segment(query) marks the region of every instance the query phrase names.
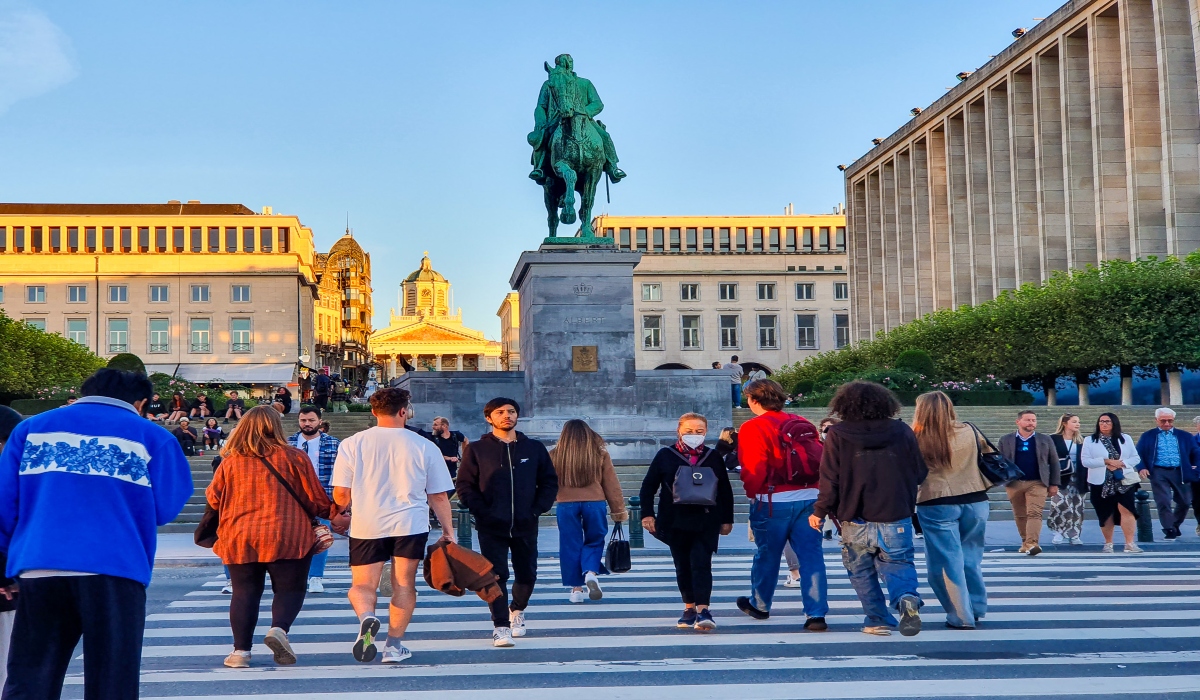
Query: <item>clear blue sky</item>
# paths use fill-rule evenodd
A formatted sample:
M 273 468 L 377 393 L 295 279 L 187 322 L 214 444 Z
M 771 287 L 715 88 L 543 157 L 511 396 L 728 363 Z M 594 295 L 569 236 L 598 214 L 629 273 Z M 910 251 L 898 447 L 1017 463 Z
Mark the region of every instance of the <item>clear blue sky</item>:
M 848 163 L 907 121 L 909 108 L 927 105 L 955 83 L 955 72 L 975 69 L 1012 42 L 1010 31 L 1051 13 L 1060 3 L 1052 0 L 969 3 L 958 1 L 429 3 L 373 2 L 0 2 L 0 200 L 14 202 L 164 202 L 170 199 L 233 202 L 298 215 L 326 250 L 349 223 L 373 257 L 376 327 L 385 325 L 400 281 L 428 249 L 435 267 L 449 277 L 468 324 L 495 336 L 497 310 L 519 251 L 534 248 L 547 233 L 540 189 L 527 179 L 531 115 L 544 73 L 541 65 L 563 51 L 574 55 L 577 73 L 594 81 L 628 179 L 612 188 L 612 204 L 598 204 L 598 213 L 656 215 L 778 214 L 791 201 L 797 212 L 826 212 L 845 198 L 837 163 Z

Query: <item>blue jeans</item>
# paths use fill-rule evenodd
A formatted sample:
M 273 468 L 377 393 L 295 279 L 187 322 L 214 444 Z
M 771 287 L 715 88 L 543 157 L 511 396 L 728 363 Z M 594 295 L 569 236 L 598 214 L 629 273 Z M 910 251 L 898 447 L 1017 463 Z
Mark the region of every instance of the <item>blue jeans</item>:
M 319 577 L 323 577 L 329 550 L 313 555 L 308 574 L 308 578 Z M 327 525 L 331 524 L 328 520 L 317 518 L 318 522 Z
M 986 614 L 987 602 L 986 590 L 981 570 L 989 508 L 988 502 L 953 505 L 917 506 L 924 534 L 928 581 L 945 611 L 950 624 L 962 627 L 971 627 Z
M 731 384 L 732 404 L 735 408 L 740 406 L 741 400 L 741 385 L 736 383 Z
M 812 513 L 815 500 L 767 503 L 755 500 L 750 506 L 750 523 L 757 548 L 751 568 L 751 602 L 756 609 L 769 612 L 778 581 L 781 555 L 786 542 L 790 544 L 799 561 L 801 590 L 804 612 L 809 617 L 823 617 L 828 613 L 827 579 L 822 550 L 822 533 L 809 525 L 808 518 Z
M 559 536 L 559 549 L 560 569 L 563 586 L 583 587 L 585 572 L 603 573 L 602 559 L 607 531 L 607 505 L 605 501 L 557 503 L 556 514 Z
M 897 610 L 900 599 L 905 596 L 914 596 L 921 604 L 917 589 L 918 582 L 914 562 L 913 530 L 910 517 L 900 521 L 888 523 L 870 523 L 842 522 L 842 558 L 850 579 L 866 615 L 864 625 L 897 627 L 898 622 L 887 607 L 878 577 L 882 575 L 887 585 L 892 608 Z

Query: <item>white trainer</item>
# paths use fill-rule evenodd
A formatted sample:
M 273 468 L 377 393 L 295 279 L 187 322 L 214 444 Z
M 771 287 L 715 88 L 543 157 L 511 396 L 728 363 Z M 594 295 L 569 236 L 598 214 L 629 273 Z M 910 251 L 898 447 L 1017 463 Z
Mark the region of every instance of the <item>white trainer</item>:
M 1083 545 L 1084 543 L 1081 537 L 1073 537 L 1068 540 L 1071 545 Z
M 786 588 L 799 588 L 801 585 L 799 579 L 791 577 L 790 572 L 782 585 Z
M 308 580 L 308 586 L 307 593 L 325 593 L 322 577 L 310 577 Z
M 386 664 L 398 664 L 412 657 L 411 651 L 402 644 L 398 646 L 385 646 L 383 651 L 381 663 Z
M 235 650 L 224 659 L 224 666 L 231 668 L 249 668 L 251 657 L 251 651 L 243 651 Z
M 233 593 L 232 584 L 230 580 L 226 580 L 220 592 L 223 594 L 229 595 Z
M 520 611 L 510 610 L 510 618 L 511 632 L 513 637 L 524 637 L 527 633 L 526 620 L 524 611 Z
M 509 627 L 496 627 L 493 632 L 493 647 L 511 647 L 515 646 L 513 639 L 512 632 Z
M 1064 539 L 1063 535 L 1060 533 L 1055 533 L 1055 534 L 1052 540 L 1052 544 L 1059 545 L 1063 543 Z
M 587 572 L 585 576 L 585 584 L 588 591 L 588 595 L 589 599 L 594 601 L 602 599 L 603 592 L 600 586 L 597 575 L 593 572 Z
M 584 603 L 587 599 L 587 595 L 584 591 L 580 590 L 572 590 L 569 595 L 569 602 L 574 603 Z

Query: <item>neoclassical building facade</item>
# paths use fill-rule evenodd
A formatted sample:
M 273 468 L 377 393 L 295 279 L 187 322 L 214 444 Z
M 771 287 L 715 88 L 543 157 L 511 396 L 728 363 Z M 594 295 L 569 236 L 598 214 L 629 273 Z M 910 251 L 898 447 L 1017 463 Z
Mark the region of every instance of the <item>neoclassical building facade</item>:
M 427 253 L 422 259 L 419 267 L 402 282 L 399 294 L 399 312 L 391 308 L 388 327 L 375 332 L 369 339 L 369 350 L 377 364 L 382 367 L 384 380 L 389 380 L 404 373 L 404 362 L 409 363 L 417 371 L 495 371 L 501 369 L 502 343 L 487 339 L 482 331 L 473 330 L 463 325 L 461 310 L 452 311 L 450 303 L 450 281 L 433 269 Z

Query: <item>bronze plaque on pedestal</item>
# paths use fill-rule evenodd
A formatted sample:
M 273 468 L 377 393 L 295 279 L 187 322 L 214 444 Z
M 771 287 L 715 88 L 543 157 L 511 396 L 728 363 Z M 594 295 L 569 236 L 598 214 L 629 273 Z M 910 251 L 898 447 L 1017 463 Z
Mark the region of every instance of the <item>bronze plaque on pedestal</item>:
M 572 346 L 572 370 L 575 372 L 598 372 L 598 350 L 597 346 Z

